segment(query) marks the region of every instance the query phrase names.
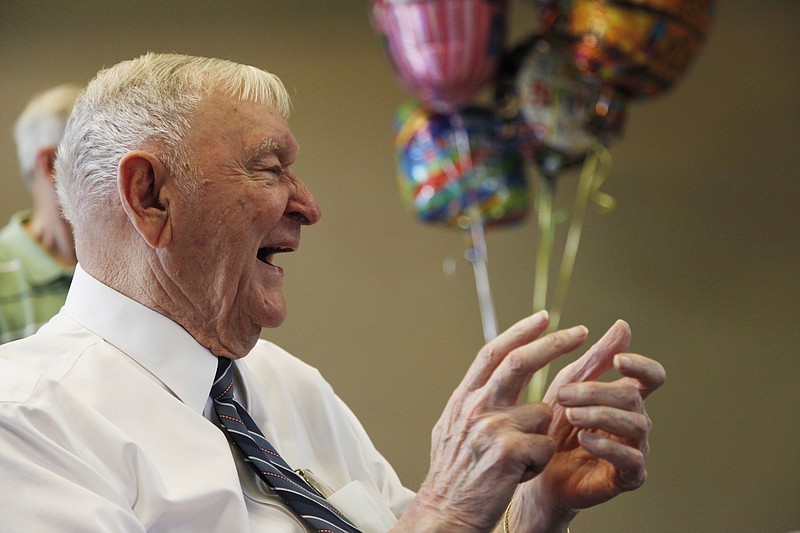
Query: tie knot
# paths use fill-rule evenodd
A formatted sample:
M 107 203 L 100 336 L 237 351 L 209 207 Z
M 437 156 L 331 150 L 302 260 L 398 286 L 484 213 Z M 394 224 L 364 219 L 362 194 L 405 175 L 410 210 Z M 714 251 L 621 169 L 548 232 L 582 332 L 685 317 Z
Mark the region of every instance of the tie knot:
M 218 357 L 218 368 L 215 376 L 215 380 L 212 386 L 210 394 L 211 398 L 216 401 L 223 400 L 228 400 L 233 398 L 234 373 L 233 370 L 232 360 L 225 357 Z

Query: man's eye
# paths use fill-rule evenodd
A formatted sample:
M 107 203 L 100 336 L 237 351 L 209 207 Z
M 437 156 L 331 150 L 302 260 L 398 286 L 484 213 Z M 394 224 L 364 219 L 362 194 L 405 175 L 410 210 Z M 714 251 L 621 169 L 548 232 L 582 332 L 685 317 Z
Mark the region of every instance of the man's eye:
M 278 166 L 273 166 L 269 167 L 255 168 L 251 171 L 251 178 L 256 179 L 273 179 L 282 175 L 283 171 L 282 167 Z

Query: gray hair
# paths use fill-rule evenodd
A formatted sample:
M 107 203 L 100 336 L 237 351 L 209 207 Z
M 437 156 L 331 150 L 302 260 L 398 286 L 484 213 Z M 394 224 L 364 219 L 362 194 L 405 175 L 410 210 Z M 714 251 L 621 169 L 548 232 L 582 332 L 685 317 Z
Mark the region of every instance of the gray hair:
M 191 116 L 204 97 L 213 90 L 240 100 L 269 104 L 287 119 L 291 108 L 288 93 L 279 78 L 261 69 L 224 60 L 172 54 L 149 53 L 100 71 L 88 85 L 74 106 L 56 161 L 57 189 L 64 216 L 78 230 L 84 222 L 100 221 L 108 217 L 109 209 L 118 204 L 117 179 L 118 164 L 125 154 L 136 149 L 150 149 L 176 178 L 176 185 L 190 190 L 196 181 L 183 179 L 194 170 L 183 142 L 191 124 Z
M 54 87 L 36 95 L 31 99 L 15 123 L 14 136 L 16 142 L 18 159 L 22 178 L 28 188 L 32 188 L 37 155 L 41 149 L 57 147 L 63 136 L 68 116 L 81 89 L 79 85 L 68 83 Z

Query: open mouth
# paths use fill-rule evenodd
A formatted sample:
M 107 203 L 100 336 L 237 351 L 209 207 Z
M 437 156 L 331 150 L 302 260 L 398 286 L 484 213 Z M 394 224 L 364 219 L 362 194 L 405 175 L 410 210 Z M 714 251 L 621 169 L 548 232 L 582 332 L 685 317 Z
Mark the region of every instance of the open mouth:
M 258 260 L 267 264 L 274 266 L 272 262 L 275 254 L 283 253 L 287 253 L 293 250 L 289 248 L 277 247 L 263 247 L 258 250 L 257 255 Z

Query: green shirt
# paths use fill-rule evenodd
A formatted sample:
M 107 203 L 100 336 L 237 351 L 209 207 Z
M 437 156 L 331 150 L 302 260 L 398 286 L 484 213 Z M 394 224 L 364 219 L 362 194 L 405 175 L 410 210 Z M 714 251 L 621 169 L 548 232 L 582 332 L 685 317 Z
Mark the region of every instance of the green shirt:
M 0 232 L 0 344 L 24 337 L 33 333 L 59 311 L 63 304 L 74 272 L 74 268 L 61 266 L 33 239 L 24 231 L 23 223 L 31 217 L 31 210 L 26 210 L 13 215 L 8 223 Z

